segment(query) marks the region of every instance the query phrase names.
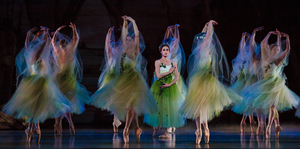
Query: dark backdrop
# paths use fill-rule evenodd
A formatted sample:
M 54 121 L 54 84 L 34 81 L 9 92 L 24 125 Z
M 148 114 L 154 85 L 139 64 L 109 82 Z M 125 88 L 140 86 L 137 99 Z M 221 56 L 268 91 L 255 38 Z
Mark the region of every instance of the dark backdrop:
M 149 78 L 151 79 L 154 68 L 154 61 L 160 58 L 158 47 L 162 40 L 167 26 L 175 24 L 180 24 L 180 32 L 181 42 L 185 50 L 186 57 L 188 58 L 194 36 L 201 31 L 206 22 L 212 19 L 216 20 L 220 25 L 215 26 L 215 31 L 219 38 L 223 46 L 229 63 L 236 56 L 242 32 L 247 32 L 251 33 L 253 29 L 259 26 L 264 26 L 264 30 L 257 33 L 256 42 L 260 42 L 269 31 L 277 29 L 290 35 L 291 43 L 291 52 L 289 61 L 289 65 L 285 68 L 284 73 L 286 74 L 289 88 L 300 96 L 300 92 L 298 76 L 300 72 L 299 69 L 300 44 L 299 40 L 300 10 L 299 12 L 300 1 L 294 0 L 275 0 L 271 1 L 253 0 L 173 0 L 153 0 L 149 1 L 133 0 L 34 0 L 0 0 L 0 100 L 0 105 L 5 104 L 13 93 L 16 87 L 14 59 L 18 52 L 22 49 L 27 31 L 32 27 L 41 25 L 49 27 L 51 31 L 55 31 L 55 29 L 62 25 L 66 25 L 70 22 L 75 23 L 80 31 L 80 40 L 79 49 L 84 65 L 84 77 L 82 82 L 92 94 L 97 88 L 97 80 L 101 72 L 99 68 L 103 59 L 104 45 L 105 36 L 109 27 L 113 26 L 118 27 L 122 25 L 121 15 L 128 15 L 135 19 L 139 29 L 145 39 L 146 49 L 143 54 L 148 61 L 148 66 Z M 94 125 L 100 127 L 111 127 L 112 118 L 109 113 L 90 106 L 86 106 L 87 111 L 80 115 L 73 115 L 74 121 L 77 125 Z M 211 124 L 227 123 L 230 124 L 238 124 L 241 116 L 227 110 L 222 112 L 221 116 L 213 120 Z M 294 115 L 295 110 L 291 110 L 281 114 L 280 120 L 284 123 L 296 123 L 300 122 Z M 71 35 L 71 29 L 63 29 L 62 32 Z M 54 120 L 48 120 L 44 125 L 48 123 L 51 127 Z M 116 36 L 120 35 L 120 31 L 116 31 Z M 275 37 L 270 39 L 275 41 Z

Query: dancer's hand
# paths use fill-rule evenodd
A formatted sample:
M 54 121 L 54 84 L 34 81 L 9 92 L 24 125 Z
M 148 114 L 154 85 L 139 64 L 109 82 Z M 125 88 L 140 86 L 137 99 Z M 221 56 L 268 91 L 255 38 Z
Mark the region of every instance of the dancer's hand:
M 173 73 L 176 69 L 176 67 L 171 67 L 169 71 L 171 73 Z
M 114 26 L 110 28 L 109 27 L 109 32 L 112 32 L 114 30 Z
M 218 25 L 218 24 L 215 20 L 211 20 L 208 22 L 210 22 L 214 25 Z
M 166 83 L 162 83 L 165 85 L 160 85 L 160 88 L 165 88 L 170 87 L 170 85 Z
M 46 31 L 50 30 L 46 27 L 42 26 L 41 27 L 40 25 L 41 29 L 41 30 Z
M 246 37 L 247 33 L 248 32 L 243 32 L 242 35 L 242 37 Z
M 36 28 L 38 27 L 34 27 L 27 32 L 33 32 L 39 29 Z
M 176 26 L 177 28 L 181 26 L 179 24 L 175 24 L 175 28 Z
M 280 31 L 276 28 L 276 31 L 275 31 L 278 36 L 282 36 L 281 35 Z
M 253 32 L 259 31 L 264 29 L 264 27 L 262 25 L 261 27 L 255 28 Z
M 66 25 L 62 25 L 64 26 L 61 26 L 57 29 L 58 31 L 65 27 L 66 27 Z
M 130 21 L 131 22 L 133 22 L 136 21 L 132 18 L 128 16 L 126 16 L 126 19 Z
M 76 27 L 76 25 L 71 22 L 70 23 L 69 27 L 71 27 L 73 29 L 77 28 Z
M 167 27 L 170 29 L 174 29 L 176 27 L 173 25 Z
M 281 36 L 284 37 L 289 38 L 289 35 L 285 33 L 281 32 Z
M 127 16 L 125 15 L 120 17 L 124 20 L 127 20 Z

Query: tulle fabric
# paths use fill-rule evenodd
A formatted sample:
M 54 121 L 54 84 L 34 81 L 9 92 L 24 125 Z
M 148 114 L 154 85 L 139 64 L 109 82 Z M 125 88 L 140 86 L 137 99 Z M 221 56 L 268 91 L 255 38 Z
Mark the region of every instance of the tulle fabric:
M 244 93 L 247 89 L 250 86 L 258 81 L 258 77 L 256 75 L 252 75 L 248 74 L 250 75 L 246 75 L 247 77 L 246 81 L 241 81 L 242 83 L 238 83 L 238 80 L 236 83 L 240 84 L 238 85 L 233 85 L 231 88 L 236 91 L 239 95 L 243 97 L 243 99 L 242 101 L 235 104 L 234 105 L 232 109 L 235 113 L 242 114 L 246 114 L 247 115 L 252 114 L 251 112 L 255 111 L 255 108 L 252 108 L 248 107 L 248 102 L 246 99 L 247 98 L 245 93 Z M 245 112 L 245 110 L 250 111 L 246 113 Z M 250 100 L 249 98 L 248 100 Z M 242 85 L 243 84 L 243 87 Z
M 17 67 L 21 65 L 27 67 L 21 67 L 26 69 L 23 70 L 26 77 L 22 80 L 17 89 L 13 95 L 10 100 L 3 108 L 3 110 L 6 114 L 14 116 L 16 118 L 20 118 L 25 116 L 28 118 L 28 122 L 39 123 L 37 122 L 42 122 L 49 118 L 54 118 L 59 116 L 63 113 L 72 109 L 73 107 L 72 103 L 61 93 L 52 79 L 53 73 L 51 57 L 50 53 L 52 49 L 49 38 L 43 38 L 49 36 L 48 32 L 44 32 L 42 36 L 30 43 L 28 47 L 22 50 L 16 58 L 16 62 L 17 61 L 21 63 L 16 63 Z M 40 56 L 35 55 L 41 50 L 42 50 Z M 23 61 L 19 61 L 19 56 L 23 57 Z M 44 44 L 44 47 L 40 46 Z M 20 72 L 22 71 L 16 70 Z
M 151 90 L 157 105 L 158 109 L 158 113 L 150 114 L 144 116 L 144 122 L 152 126 L 153 127 L 166 127 L 164 128 L 173 127 L 180 127 L 184 125 L 185 123 L 185 119 L 179 112 L 179 108 L 182 104 L 185 98 L 186 97 L 183 98 L 178 86 L 177 83 L 176 83 L 169 87 L 161 89 L 160 86 L 164 83 L 168 83 L 168 84 L 172 82 L 174 75 L 173 73 L 172 73 L 154 82 L 151 87 Z
M 86 88 L 82 85 L 78 83 L 76 79 L 76 75 L 74 73 L 74 65 L 71 63 L 61 67 L 62 69 L 62 71 L 56 76 L 56 80 L 58 84 L 58 86 L 60 90 L 70 101 L 73 105 L 73 109 L 70 111 L 69 112 L 77 114 L 81 114 L 85 109 L 84 105 L 90 103 L 90 98 L 89 96 L 90 92 L 86 90 Z
M 59 117 L 62 114 L 72 109 L 72 104 L 66 98 L 58 89 L 54 83 L 50 78 L 37 75 L 33 75 L 27 77 L 23 79 L 15 92 L 10 100 L 3 108 L 6 114 L 11 115 L 18 119 L 26 116 L 28 120 L 35 123 L 44 122 L 46 119 Z
M 245 97 L 245 103 L 247 103 L 244 108 L 245 113 L 248 114 L 254 113 L 257 109 L 264 109 L 264 114 L 268 114 L 268 109 L 273 105 L 275 106 L 278 111 L 285 111 L 297 106 L 299 100 L 299 96 L 297 95 L 289 89 L 287 87 L 285 84 L 285 78 L 286 77 L 269 74 L 271 75 L 267 76 L 261 80 L 246 88 L 243 92 L 243 97 Z M 279 66 L 277 69 L 281 69 Z M 273 66 L 276 67 L 278 66 Z
M 239 103 L 242 99 L 240 96 L 228 87 L 219 82 L 210 72 L 210 66 L 207 62 L 207 66 L 200 70 L 192 76 L 191 76 L 189 84 L 189 88 L 186 99 L 180 109 L 180 111 L 186 118 L 195 119 L 200 116 L 200 122 L 206 122 L 211 120 L 215 117 L 220 115 L 221 111 L 223 111 L 224 107 L 228 107 L 232 104 Z
M 90 92 L 82 85 L 80 83 L 82 79 L 83 73 L 82 67 L 83 67 L 80 55 L 77 48 L 78 43 L 79 39 L 79 34 L 77 38 L 78 39 L 71 39 L 67 36 L 63 34 L 59 33 L 58 34 L 58 40 L 54 42 L 57 45 L 53 45 L 59 50 L 64 50 L 64 52 L 68 54 L 64 55 L 63 59 L 67 59 L 64 63 L 60 62 L 60 61 L 55 53 L 53 53 L 53 55 L 54 61 L 56 65 L 54 72 L 56 72 L 56 75 L 55 80 L 59 88 L 64 95 L 70 100 L 73 105 L 73 109 L 67 112 L 69 112 L 77 114 L 81 114 L 85 109 L 84 104 L 89 104 L 91 101 L 90 97 Z M 65 41 L 64 45 L 66 45 L 64 47 L 58 46 L 63 39 Z
M 230 88 L 240 95 L 241 91 L 243 90 L 246 85 L 246 79 L 245 75 L 244 70 L 242 70 L 238 78 L 235 82 L 236 83 L 232 84 Z
M 131 64 L 125 64 L 123 72 L 118 76 L 114 79 L 110 81 L 93 95 L 91 99 L 102 99 L 100 100 L 93 100 L 92 104 L 98 107 L 109 111 L 113 114 L 116 114 L 121 121 L 125 121 L 127 110 L 133 108 L 137 114 L 139 116 L 143 114 L 150 114 L 155 113 L 158 111 L 156 103 L 152 94 L 147 84 L 143 78 L 139 73 L 134 70 L 134 66 L 131 62 Z

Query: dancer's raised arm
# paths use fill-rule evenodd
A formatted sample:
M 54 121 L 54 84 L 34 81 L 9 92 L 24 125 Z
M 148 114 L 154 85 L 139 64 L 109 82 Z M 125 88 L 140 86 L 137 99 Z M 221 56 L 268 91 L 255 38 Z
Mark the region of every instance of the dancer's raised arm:
M 112 32 L 114 29 L 114 27 L 110 27 L 112 28 L 109 28 L 106 38 L 105 43 L 105 48 L 107 55 L 108 53 L 108 55 L 109 60 L 112 56 L 111 41 L 111 36 Z
M 284 51 L 280 57 L 275 60 L 275 63 L 277 66 L 283 61 L 290 51 L 290 42 L 289 35 L 285 33 L 281 33 L 282 38 L 283 37 L 286 37 L 286 50 Z
M 139 31 L 137 26 L 135 20 L 128 16 L 126 16 L 126 19 L 130 21 L 131 22 L 132 22 L 134 30 L 135 38 L 134 37 L 135 45 L 135 51 L 134 52 L 136 53 L 134 53 L 136 57 L 139 53 Z

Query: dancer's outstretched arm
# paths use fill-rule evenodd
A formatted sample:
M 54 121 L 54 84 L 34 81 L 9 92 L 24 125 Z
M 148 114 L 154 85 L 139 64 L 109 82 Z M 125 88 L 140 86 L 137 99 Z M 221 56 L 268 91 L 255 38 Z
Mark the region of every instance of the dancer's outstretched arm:
M 70 49 L 71 50 L 75 50 L 78 44 L 79 40 L 79 36 L 77 30 L 76 25 L 71 22 L 70 23 L 69 27 L 71 27 L 73 32 L 72 43 L 71 42 L 72 45 Z
M 111 40 L 110 42 L 111 36 L 111 34 L 114 29 L 114 27 L 110 27 L 112 28 L 109 28 L 106 38 L 105 43 L 105 47 L 107 48 L 105 48 L 107 55 L 108 53 L 108 58 L 111 59 L 112 57 Z
M 255 40 L 256 32 L 259 31 L 263 30 L 263 26 L 260 27 L 256 28 L 255 28 L 252 33 L 250 40 L 250 47 L 249 48 L 251 55 L 252 58 L 257 58 L 258 57 L 255 53 L 255 48 L 254 50 L 255 46 L 255 42 L 256 44 Z
M 25 48 L 29 48 L 28 47 L 30 41 L 30 37 L 31 33 L 37 30 L 37 28 L 35 27 L 31 29 L 27 32 L 27 35 L 25 41 Z M 40 35 L 39 32 L 35 35 Z
M 289 35 L 285 33 L 281 33 L 282 38 L 283 37 L 286 37 L 286 49 L 280 57 L 275 60 L 275 64 L 278 66 L 285 58 L 290 51 L 290 42 Z
M 134 30 L 135 37 L 134 41 L 135 39 L 135 54 L 136 58 L 139 53 L 139 31 L 137 26 L 135 20 L 128 16 L 125 18 L 130 21 L 131 22 L 132 22 Z
M 60 50 L 60 47 L 56 44 L 56 40 L 58 36 L 60 30 L 66 26 L 64 25 L 60 27 L 55 31 L 55 32 L 52 39 L 52 44 L 54 51 L 57 55 L 60 55 L 62 50 Z
M 276 32 L 272 31 L 270 31 L 266 36 L 261 43 L 261 50 L 262 58 L 263 60 L 267 60 L 269 56 L 268 53 L 269 46 L 268 42 L 269 38 L 272 34 L 275 34 L 276 36 Z

